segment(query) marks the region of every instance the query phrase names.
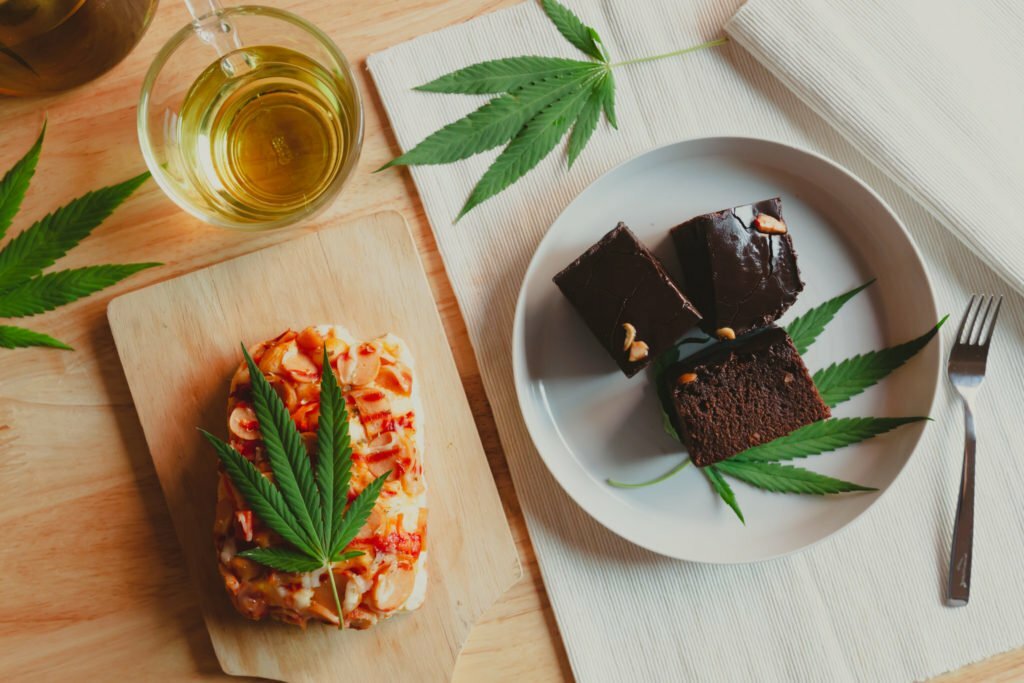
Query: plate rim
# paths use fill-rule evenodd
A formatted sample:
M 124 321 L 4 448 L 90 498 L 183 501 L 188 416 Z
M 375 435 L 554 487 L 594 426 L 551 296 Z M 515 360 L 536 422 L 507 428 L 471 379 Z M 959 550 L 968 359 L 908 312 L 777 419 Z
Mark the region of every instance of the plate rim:
M 923 273 L 927 299 L 924 303 L 929 307 L 933 318 L 938 319 L 938 310 L 932 277 L 918 245 L 900 217 L 878 192 L 845 166 L 809 148 L 772 138 L 738 135 L 709 135 L 684 138 L 649 148 L 619 162 L 600 174 L 579 191 L 552 222 L 535 248 L 521 282 L 514 313 L 511 356 L 514 382 L 518 406 L 532 444 L 548 471 L 564 493 L 592 519 L 623 540 L 661 556 L 687 562 L 710 565 L 743 565 L 767 562 L 806 551 L 824 541 L 838 536 L 867 515 L 898 483 L 919 449 L 928 422 L 919 429 L 910 447 L 910 452 L 889 484 L 879 492 L 866 507 L 833 531 L 801 546 L 753 559 L 719 559 L 697 558 L 676 554 L 629 537 L 595 514 L 581 500 L 576 491 L 580 486 L 570 486 L 563 482 L 540 446 L 532 420 L 528 417 L 526 388 L 530 381 L 525 369 L 526 357 L 524 330 L 529 285 L 540 263 L 538 256 L 553 237 L 553 228 L 576 204 L 591 187 L 631 163 L 670 147 L 706 144 L 763 144 L 774 145 L 806 156 L 819 163 L 825 164 L 865 191 L 891 217 L 909 246 Z M 932 370 L 928 414 L 934 413 L 941 377 L 943 350 L 941 335 L 936 335 L 938 350 Z

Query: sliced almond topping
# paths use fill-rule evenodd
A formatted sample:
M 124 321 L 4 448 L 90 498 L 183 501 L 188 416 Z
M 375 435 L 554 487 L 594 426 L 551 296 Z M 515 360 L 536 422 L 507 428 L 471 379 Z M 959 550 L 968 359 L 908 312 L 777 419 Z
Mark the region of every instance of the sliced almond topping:
M 348 344 L 342 340 L 334 337 L 329 337 L 324 340 L 324 347 L 327 351 L 329 358 L 333 363 L 338 357 L 349 349 Z
M 721 339 L 726 340 L 734 340 L 736 337 L 735 331 L 731 328 L 727 327 L 723 327 L 716 330 L 716 336 Z
M 766 234 L 786 234 L 788 231 L 786 224 L 781 220 L 767 214 L 761 214 L 757 215 L 753 223 L 754 227 L 760 232 Z
M 286 408 L 290 412 L 294 411 L 299 405 L 299 399 L 295 388 L 292 383 L 278 375 L 273 375 L 267 378 L 271 386 L 277 393 L 284 403 Z
M 378 576 L 370 597 L 374 607 L 381 612 L 391 612 L 402 606 L 412 593 L 415 583 L 415 573 L 411 568 L 400 565 L 395 565 L 382 572 Z
M 269 375 L 279 372 L 285 355 L 289 348 L 289 343 L 285 342 L 271 347 L 264 353 L 260 360 L 258 365 L 265 375 Z
M 350 349 L 340 357 L 337 363 L 341 383 L 357 386 L 362 386 L 370 384 L 376 379 L 381 367 L 380 347 L 372 343 L 364 343 Z
M 318 366 L 314 362 L 310 356 L 300 350 L 296 346 L 292 346 L 282 359 L 282 367 L 288 374 L 293 379 L 297 382 L 314 382 L 320 378 L 320 371 Z
M 296 339 L 298 346 L 312 357 L 317 357 L 322 355 L 323 339 L 315 327 L 307 327 L 300 332 Z
M 244 440 L 251 441 L 259 438 L 258 421 L 255 412 L 247 404 L 239 403 L 232 412 L 229 419 L 229 427 L 231 432 L 236 436 Z
M 623 344 L 623 351 L 628 351 L 636 338 L 636 329 L 631 323 L 624 323 L 622 326 L 625 332 L 625 338 Z
M 407 396 L 410 395 L 412 387 L 412 376 L 411 371 L 403 364 L 394 362 L 390 364 L 382 366 L 379 374 L 377 378 L 378 383 L 383 387 L 398 394 Z

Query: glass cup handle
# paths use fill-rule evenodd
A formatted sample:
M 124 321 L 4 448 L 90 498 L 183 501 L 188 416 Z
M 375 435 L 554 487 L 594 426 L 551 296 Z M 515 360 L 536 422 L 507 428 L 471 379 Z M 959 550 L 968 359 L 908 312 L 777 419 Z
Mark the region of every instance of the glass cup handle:
M 237 31 L 229 21 L 223 18 L 223 8 L 219 0 L 184 0 L 186 6 L 193 19 L 192 23 L 193 29 L 202 40 L 213 47 L 221 57 L 225 58 L 222 62 L 222 68 L 234 75 L 251 67 L 244 58 L 226 56 L 242 48 L 242 41 Z

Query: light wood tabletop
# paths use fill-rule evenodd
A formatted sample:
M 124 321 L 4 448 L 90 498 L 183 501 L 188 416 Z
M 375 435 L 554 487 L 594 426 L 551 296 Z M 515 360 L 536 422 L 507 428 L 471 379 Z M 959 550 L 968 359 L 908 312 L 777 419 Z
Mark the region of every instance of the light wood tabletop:
M 206 226 L 178 209 L 151 181 L 62 262 L 65 268 L 105 262 L 160 261 L 164 263 L 94 297 L 31 320 L 31 327 L 71 343 L 76 352 L 37 350 L 0 351 L 0 519 L 6 534 L 0 562 L 0 678 L 7 680 L 179 680 L 221 676 L 166 508 L 105 317 L 106 303 L 115 295 L 347 220 L 385 210 L 400 211 L 412 229 L 519 549 L 525 576 L 476 625 L 456 668 L 455 681 L 564 681 L 572 678 L 513 487 L 466 331 L 415 188 L 407 172 L 370 173 L 399 151 L 365 67 L 365 56 L 416 36 L 512 4 L 518 0 L 346 0 L 289 0 L 272 3 L 311 19 L 337 42 L 355 66 L 366 109 L 366 141 L 358 168 L 342 196 L 324 214 L 294 230 L 258 235 L 235 233 Z M 188 20 L 184 2 L 165 0 L 143 41 L 123 63 L 96 82 L 56 97 L 0 100 L 0 169 L 7 169 L 30 145 L 46 116 L 49 124 L 38 170 L 14 230 L 88 190 L 124 179 L 145 169 L 135 131 L 136 104 L 145 70 L 162 44 Z M 944 676 L 947 681 L 1024 680 L 1024 648 Z M 162 347 L 175 339 L 152 339 L 155 357 Z

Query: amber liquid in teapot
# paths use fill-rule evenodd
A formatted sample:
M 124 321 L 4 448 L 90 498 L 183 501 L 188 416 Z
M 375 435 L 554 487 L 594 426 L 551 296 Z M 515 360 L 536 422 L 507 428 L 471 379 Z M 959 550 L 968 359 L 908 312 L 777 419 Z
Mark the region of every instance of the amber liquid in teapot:
M 88 82 L 110 69 L 124 58 L 140 39 L 156 8 L 157 0 L 0 0 L 0 95 L 36 95 L 57 92 Z

